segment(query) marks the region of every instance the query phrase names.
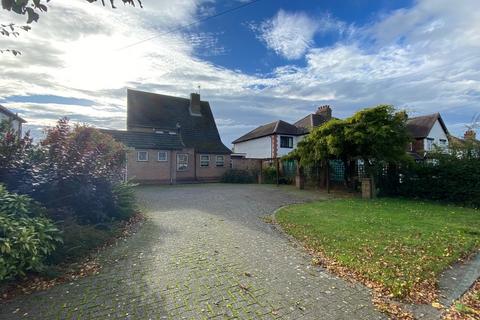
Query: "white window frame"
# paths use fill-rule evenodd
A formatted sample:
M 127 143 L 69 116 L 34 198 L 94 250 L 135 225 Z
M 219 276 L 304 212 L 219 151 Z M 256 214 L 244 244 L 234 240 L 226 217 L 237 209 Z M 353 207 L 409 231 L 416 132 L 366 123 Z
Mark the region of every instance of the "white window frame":
M 439 139 L 439 146 L 444 148 L 445 147 L 447 146 L 447 140 L 445 139 Z
M 168 152 L 166 151 L 158 151 L 157 156 L 157 161 L 162 162 L 168 162 Z M 164 159 L 160 159 L 160 154 L 164 154 L 165 156 L 165 158 Z
M 148 162 L 149 160 L 149 152 L 144 150 L 139 150 L 141 151 L 137 151 L 137 161 L 140 162 Z M 145 153 L 146 155 L 146 159 L 140 159 L 140 154 L 142 154 Z
M 187 171 L 188 169 L 188 162 L 189 155 L 184 153 L 178 153 L 176 156 L 176 167 L 177 171 Z M 186 160 L 185 167 L 180 168 L 179 165 L 181 164 L 180 161 L 180 157 L 185 157 Z M 182 162 L 183 164 L 183 161 Z
M 432 138 L 426 138 L 426 151 L 430 151 L 433 150 L 434 143 L 434 139 Z
M 210 165 L 210 155 L 200 155 L 200 167 L 209 167 Z M 206 157 L 206 161 L 205 159 L 202 160 L 203 157 Z M 206 162 L 206 165 L 203 165 L 203 162 Z
M 225 156 L 223 155 L 216 155 L 215 160 L 215 166 L 218 167 L 225 167 Z M 222 159 L 221 162 L 219 162 L 219 161 L 220 157 Z M 220 163 L 222 164 L 220 165 L 219 163 Z

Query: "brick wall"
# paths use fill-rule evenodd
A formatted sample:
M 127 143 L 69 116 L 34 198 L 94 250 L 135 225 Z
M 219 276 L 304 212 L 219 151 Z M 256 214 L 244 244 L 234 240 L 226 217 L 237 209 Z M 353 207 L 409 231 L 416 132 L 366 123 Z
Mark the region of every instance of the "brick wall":
M 128 179 L 145 184 L 164 184 L 201 181 L 219 181 L 222 176 L 230 167 L 230 155 L 224 155 L 224 167 L 216 167 L 216 154 L 210 154 L 210 161 L 208 167 L 200 167 L 200 154 L 195 154 L 194 149 L 187 149 L 172 151 L 167 149 L 167 161 L 158 161 L 158 152 L 161 150 L 147 149 L 138 149 L 130 151 L 127 155 L 127 175 Z M 186 170 L 177 171 L 177 154 L 186 154 L 188 157 L 188 165 Z M 148 161 L 138 161 L 138 151 L 144 151 L 148 152 Z
M 256 172 L 260 171 L 261 167 L 262 160 L 257 159 L 241 158 L 232 158 L 232 169 L 242 170 L 246 170 Z
M 127 177 L 132 180 L 147 183 L 171 183 L 171 171 L 172 151 L 167 151 L 167 161 L 164 162 L 158 161 L 158 150 L 148 149 L 141 149 L 128 152 L 127 157 Z M 138 161 L 137 154 L 138 151 L 148 151 L 148 161 Z
M 197 181 L 219 181 L 222 176 L 230 167 L 230 155 L 224 155 L 224 167 L 216 167 L 216 154 L 196 154 Z M 202 155 L 209 156 L 210 158 L 208 167 L 201 167 L 200 156 Z

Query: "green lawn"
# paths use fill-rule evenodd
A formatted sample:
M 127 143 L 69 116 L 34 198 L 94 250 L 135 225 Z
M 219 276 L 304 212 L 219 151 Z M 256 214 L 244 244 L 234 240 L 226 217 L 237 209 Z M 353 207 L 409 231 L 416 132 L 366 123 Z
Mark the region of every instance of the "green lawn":
M 275 217 L 287 233 L 292 235 L 314 250 L 369 279 L 381 284 L 397 297 L 404 297 L 410 294 L 423 283 L 434 283 L 437 275 L 448 266 L 461 257 L 473 252 L 480 247 L 480 211 L 466 208 L 418 201 L 397 199 L 380 199 L 369 201 L 358 199 L 339 199 L 289 206 L 279 211 Z

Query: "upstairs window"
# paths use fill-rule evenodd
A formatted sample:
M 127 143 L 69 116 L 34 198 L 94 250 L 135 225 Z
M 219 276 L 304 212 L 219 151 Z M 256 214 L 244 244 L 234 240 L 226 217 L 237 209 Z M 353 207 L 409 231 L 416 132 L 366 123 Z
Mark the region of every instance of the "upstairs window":
M 433 148 L 434 139 L 432 138 L 427 138 L 426 141 L 426 151 L 431 151 Z
M 446 147 L 447 145 L 447 140 L 445 139 L 439 139 L 439 146 L 442 147 Z
M 216 158 L 216 167 L 224 167 L 225 163 L 225 157 L 222 155 L 217 155 Z
M 148 161 L 148 151 L 138 151 L 137 154 L 137 161 L 141 161 L 143 162 Z
M 284 136 L 280 136 L 280 147 L 283 148 L 293 148 L 293 137 Z
M 200 167 L 209 167 L 210 156 L 208 155 L 200 155 Z
M 167 152 L 168 151 L 159 151 L 158 154 L 158 161 L 163 162 L 164 162 L 168 161 Z
M 177 171 L 186 171 L 188 168 L 188 154 L 177 154 Z

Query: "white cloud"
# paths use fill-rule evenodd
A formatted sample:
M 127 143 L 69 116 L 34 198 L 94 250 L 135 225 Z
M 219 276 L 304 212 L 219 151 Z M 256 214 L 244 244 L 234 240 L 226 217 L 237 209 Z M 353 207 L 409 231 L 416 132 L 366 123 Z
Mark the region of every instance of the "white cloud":
M 150 1 L 154 8 L 137 9 L 120 6 L 116 11 L 77 0 L 67 2 L 56 1 L 30 32 L 15 39 L 2 38 L 1 47 L 14 47 L 22 50 L 23 56 L 0 55 L 0 99 L 15 95 L 54 95 L 92 100 L 93 106 L 62 105 L 51 103 L 2 103 L 20 113 L 35 128 L 53 123 L 58 117 L 66 115 L 79 122 L 87 122 L 100 127 L 123 128 L 125 123 L 126 87 L 186 97 L 200 85 L 203 98 L 210 100 L 223 140 L 227 144 L 257 125 L 279 119 L 294 121 L 315 110 L 318 104 L 332 104 L 335 116 L 346 117 L 360 108 L 383 103 L 393 104 L 419 114 L 440 111 L 453 132 L 460 135 L 463 127 L 480 107 L 480 11 L 472 10 L 477 0 L 466 0 L 454 6 L 447 0 L 425 0 L 408 9 L 398 10 L 382 16 L 369 25 L 352 27 L 330 16 L 315 18 L 302 13 L 279 12 L 264 28 L 273 49 L 288 57 L 305 56 L 305 67 L 300 67 L 292 63 L 275 69 L 268 74 L 252 75 L 214 65 L 198 55 L 198 48 L 204 39 L 208 47 L 222 51 L 223 46 L 214 39 L 216 34 L 203 33 L 194 27 L 184 32 L 174 32 L 124 50 L 118 49 L 181 25 L 193 22 L 206 1 Z M 343 39 L 330 47 L 316 47 L 311 31 L 316 32 L 339 32 Z M 11 21 L 12 15 L 1 10 L 0 21 Z M 303 40 L 297 49 L 294 45 L 299 34 Z M 283 37 L 285 42 L 275 42 Z
M 249 27 L 256 33 L 258 38 L 270 49 L 287 59 L 292 60 L 302 58 L 309 48 L 314 47 L 314 36 L 319 33 L 327 34 L 333 31 L 341 35 L 348 35 L 353 32 L 353 28 L 340 20 L 334 19 L 331 15 L 327 14 L 314 18 L 309 16 L 303 12 L 287 12 L 281 9 L 277 13 L 273 18 L 266 20 L 259 25 L 254 23 L 250 23 Z
M 319 24 L 304 13 L 288 13 L 283 10 L 280 10 L 275 17 L 262 23 L 258 28 L 259 38 L 264 41 L 267 47 L 273 50 L 278 54 L 283 56 L 288 59 L 298 59 L 302 57 L 308 48 L 313 45 L 313 39 Z

